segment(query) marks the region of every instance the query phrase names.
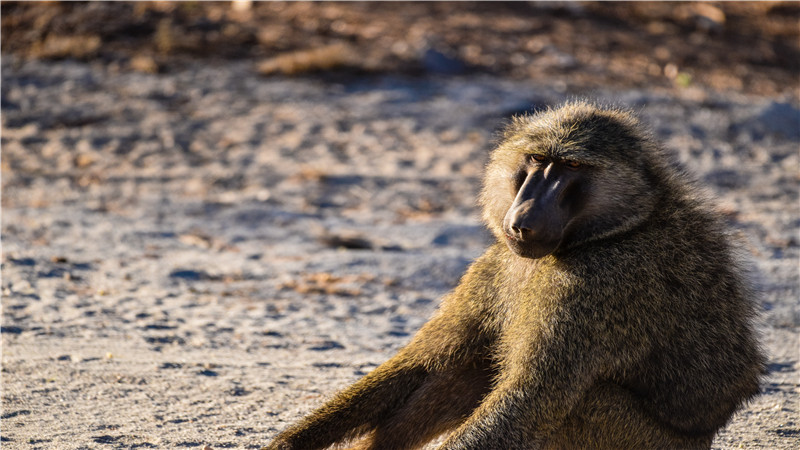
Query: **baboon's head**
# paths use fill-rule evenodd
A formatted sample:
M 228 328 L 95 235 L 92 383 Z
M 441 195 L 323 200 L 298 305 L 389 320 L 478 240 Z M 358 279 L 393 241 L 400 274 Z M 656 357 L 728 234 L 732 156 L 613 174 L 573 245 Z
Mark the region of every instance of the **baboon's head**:
M 610 236 L 630 229 L 650 215 L 654 208 L 658 194 L 656 178 L 656 150 L 650 139 L 632 115 L 622 110 L 601 108 L 585 102 L 576 102 L 539 113 L 515 118 L 502 135 L 502 141 L 493 152 L 486 172 L 481 198 L 485 219 L 493 233 L 521 257 L 539 258 L 582 243 Z

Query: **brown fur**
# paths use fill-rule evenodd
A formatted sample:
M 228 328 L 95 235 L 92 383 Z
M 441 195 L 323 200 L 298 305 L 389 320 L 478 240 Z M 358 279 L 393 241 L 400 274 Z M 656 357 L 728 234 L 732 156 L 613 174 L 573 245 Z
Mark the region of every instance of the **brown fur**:
M 357 449 L 416 449 L 443 432 L 450 432 L 441 449 L 598 448 L 709 448 L 714 435 L 746 400 L 757 394 L 765 364 L 752 329 L 753 297 L 723 224 L 696 189 L 627 112 L 577 102 L 531 116 L 517 118 L 508 127 L 487 168 L 481 199 L 486 222 L 498 240 L 469 269 L 458 286 L 444 298 L 436 314 L 398 354 L 280 435 L 267 449 L 319 449 L 358 438 Z M 564 220 L 548 222 L 530 212 L 515 248 L 507 214 L 527 201 L 525 212 L 546 207 Z M 525 247 L 536 243 L 536 233 L 525 228 L 531 220 L 562 237 L 555 249 L 531 258 Z M 549 189 L 563 188 L 563 183 L 546 184 L 556 173 L 576 186 L 549 201 L 525 192 L 537 182 Z M 567 163 L 581 163 L 578 169 L 567 169 Z M 531 154 L 547 162 L 531 161 Z

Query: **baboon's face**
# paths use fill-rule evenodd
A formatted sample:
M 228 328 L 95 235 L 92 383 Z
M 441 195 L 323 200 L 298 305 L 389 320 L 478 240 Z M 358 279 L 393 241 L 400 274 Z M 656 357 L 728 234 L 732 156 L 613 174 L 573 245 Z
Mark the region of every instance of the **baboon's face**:
M 577 104 L 532 116 L 516 118 L 506 131 L 503 141 L 493 153 L 487 170 L 481 195 L 485 219 L 496 236 L 507 243 L 510 249 L 522 257 L 536 259 L 580 243 L 600 239 L 630 228 L 648 216 L 654 207 L 657 195 L 649 162 L 652 148 L 646 138 L 638 132 L 638 126 L 629 115 L 613 111 L 600 110 L 589 105 Z
M 514 200 L 504 217 L 502 226 L 508 246 L 521 257 L 540 258 L 553 252 L 561 245 L 572 219 L 578 216 L 586 194 L 585 189 L 588 184 L 587 172 L 590 168 L 578 161 L 553 157 L 542 153 L 534 153 L 525 156 L 512 180 L 512 190 L 515 194 Z

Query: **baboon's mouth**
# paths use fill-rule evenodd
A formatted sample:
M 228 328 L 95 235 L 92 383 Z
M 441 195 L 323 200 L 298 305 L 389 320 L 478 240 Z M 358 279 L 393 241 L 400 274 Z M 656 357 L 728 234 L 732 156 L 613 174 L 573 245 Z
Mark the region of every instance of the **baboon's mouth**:
M 554 252 L 559 247 L 560 242 L 545 243 L 537 241 L 533 242 L 522 240 L 516 237 L 506 234 L 506 241 L 507 245 L 516 255 L 524 258 L 537 259 L 548 255 Z

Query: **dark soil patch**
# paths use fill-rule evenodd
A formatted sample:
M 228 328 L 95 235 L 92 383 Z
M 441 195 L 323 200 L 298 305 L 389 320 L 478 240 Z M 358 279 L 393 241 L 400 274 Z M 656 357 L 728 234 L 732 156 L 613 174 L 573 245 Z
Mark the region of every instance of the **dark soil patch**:
M 613 87 L 678 88 L 692 85 L 798 100 L 798 75 L 800 71 L 800 2 L 744 2 L 704 3 L 666 2 L 596 3 L 472 2 L 356 3 L 257 2 L 242 10 L 232 2 L 2 2 L 2 51 L 27 58 L 96 60 L 118 66 L 121 70 L 170 71 L 192 59 L 252 59 L 263 73 L 293 75 L 317 71 L 460 75 L 485 72 L 522 79 L 559 80 L 567 90 Z

